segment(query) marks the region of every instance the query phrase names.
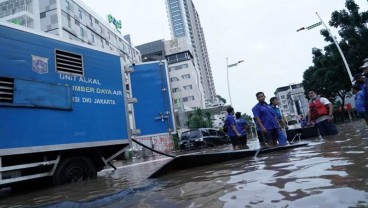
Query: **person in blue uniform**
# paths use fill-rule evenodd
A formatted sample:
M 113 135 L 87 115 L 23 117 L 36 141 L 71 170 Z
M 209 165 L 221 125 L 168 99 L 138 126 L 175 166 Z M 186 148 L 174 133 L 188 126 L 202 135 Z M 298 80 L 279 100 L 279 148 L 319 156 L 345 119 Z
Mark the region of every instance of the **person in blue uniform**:
M 230 107 L 227 108 L 227 113 L 228 113 L 225 119 L 225 123 L 227 131 L 227 135 L 228 135 L 233 146 L 233 149 L 236 150 L 240 149 L 240 141 L 241 135 L 238 131 L 236 127 L 236 122 L 234 116 L 234 108 Z
M 265 98 L 266 98 L 263 92 L 257 92 L 256 95 L 258 102 L 252 109 L 252 110 L 257 127 L 257 133 L 260 145 L 260 146 L 264 146 L 267 144 L 271 146 L 277 146 L 277 142 L 279 134 L 278 135 L 278 130 L 280 126 L 277 119 L 275 114 L 271 106 L 265 102 Z
M 241 117 L 241 112 L 236 112 L 235 115 L 236 127 L 238 131 L 241 135 L 240 142 L 240 148 L 245 149 L 243 148 L 248 148 L 247 143 L 247 132 L 246 132 L 248 125 L 249 125 L 247 121 Z
M 272 97 L 270 100 L 270 105 L 274 112 L 278 121 L 278 123 L 281 127 L 282 128 L 278 130 L 279 137 L 278 135 L 278 144 L 280 145 L 284 145 L 288 144 L 287 141 L 286 131 L 288 127 L 285 119 L 282 115 L 279 108 L 278 107 L 280 103 L 277 97 Z
M 368 123 L 366 115 L 365 102 L 364 94 L 361 89 L 358 85 L 353 85 L 352 88 L 352 93 L 354 94 L 355 100 L 355 108 L 357 112 L 359 118 L 364 119 L 367 125 Z
M 274 112 L 276 115 L 276 117 L 278 121 L 282 128 L 287 128 L 287 124 L 278 107 L 280 103 L 277 97 L 272 97 L 270 100 L 270 105 L 274 111 Z

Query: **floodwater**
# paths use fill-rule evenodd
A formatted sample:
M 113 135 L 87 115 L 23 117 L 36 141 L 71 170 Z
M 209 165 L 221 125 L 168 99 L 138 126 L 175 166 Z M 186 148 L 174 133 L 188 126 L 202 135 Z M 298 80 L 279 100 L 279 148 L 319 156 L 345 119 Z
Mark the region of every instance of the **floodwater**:
M 260 155 L 256 158 L 252 157 L 201 167 L 194 168 L 169 174 L 155 179 L 147 179 L 149 175 L 172 158 L 163 157 L 158 160 L 122 167 L 115 171 L 105 170 L 99 173 L 99 179 L 78 184 L 35 190 L 29 192 L 14 194 L 3 190 L 0 194 L 0 207 L 104 207 L 108 208 L 129 207 L 156 207 L 160 208 L 185 207 L 208 207 L 212 208 L 223 207 L 235 208 L 240 207 L 321 207 L 325 208 L 352 207 L 368 207 L 368 129 L 359 122 L 338 124 L 339 135 L 320 139 L 311 139 L 308 146 Z M 256 140 L 250 142 L 250 147 L 255 147 Z

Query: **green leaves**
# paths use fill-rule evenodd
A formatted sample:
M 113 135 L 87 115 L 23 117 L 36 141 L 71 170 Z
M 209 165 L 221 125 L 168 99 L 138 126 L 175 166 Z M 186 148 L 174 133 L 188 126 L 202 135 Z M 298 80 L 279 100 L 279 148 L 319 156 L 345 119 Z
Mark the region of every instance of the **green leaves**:
M 194 113 L 189 116 L 188 125 L 188 126 L 190 129 L 203 128 L 211 128 L 213 127 L 213 123 L 211 119 L 211 115 L 209 112 L 203 113 L 201 109 L 199 108 L 197 108 L 194 112 Z
M 315 48 L 312 49 L 313 59 L 313 66 L 309 67 L 304 73 L 302 83 L 306 93 L 311 90 L 315 90 L 328 98 L 333 97 L 340 96 L 341 98 L 345 97 L 345 93 L 349 92 L 352 84 L 350 80 L 345 66 L 335 44 L 326 29 L 321 30 L 321 34 L 328 43 L 323 50 Z M 362 72 L 359 68 L 363 63 L 363 60 L 368 57 L 368 31 L 366 24 L 368 21 L 368 11 L 359 12 L 360 7 L 352 0 L 346 0 L 345 4 L 346 8 L 339 11 L 334 11 L 331 15 L 330 26 L 337 28 L 340 39 L 339 45 L 345 56 L 353 75 Z

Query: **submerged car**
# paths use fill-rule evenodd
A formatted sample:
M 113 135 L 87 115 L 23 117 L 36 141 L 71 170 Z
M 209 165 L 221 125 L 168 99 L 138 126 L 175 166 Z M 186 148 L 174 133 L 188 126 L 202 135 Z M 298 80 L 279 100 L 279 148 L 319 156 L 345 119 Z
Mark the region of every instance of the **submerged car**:
M 200 128 L 198 129 L 192 130 L 181 133 L 181 139 L 179 144 L 181 150 L 195 149 L 200 148 L 204 148 L 212 146 L 221 145 L 230 143 L 230 140 L 226 134 L 221 131 L 215 129 L 209 128 Z

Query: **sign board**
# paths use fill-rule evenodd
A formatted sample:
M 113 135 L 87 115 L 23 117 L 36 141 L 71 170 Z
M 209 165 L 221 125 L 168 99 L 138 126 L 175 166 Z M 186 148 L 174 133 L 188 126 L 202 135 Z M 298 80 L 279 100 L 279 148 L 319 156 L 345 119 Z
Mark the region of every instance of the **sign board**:
M 116 20 L 110 13 L 108 16 L 108 21 L 109 23 L 113 23 L 114 24 L 116 29 L 120 32 L 120 31 L 118 30 L 122 28 L 121 24 L 121 20 Z
M 191 51 L 192 54 L 192 48 L 190 44 L 188 42 L 186 37 L 181 37 L 183 38 L 178 38 L 170 40 L 165 42 L 165 51 L 166 55 L 169 55 L 179 53 L 185 51 Z

